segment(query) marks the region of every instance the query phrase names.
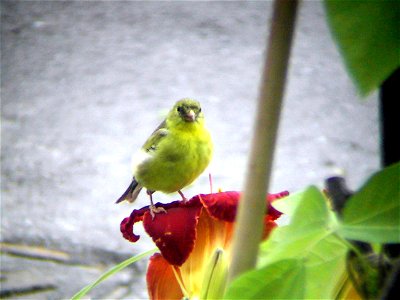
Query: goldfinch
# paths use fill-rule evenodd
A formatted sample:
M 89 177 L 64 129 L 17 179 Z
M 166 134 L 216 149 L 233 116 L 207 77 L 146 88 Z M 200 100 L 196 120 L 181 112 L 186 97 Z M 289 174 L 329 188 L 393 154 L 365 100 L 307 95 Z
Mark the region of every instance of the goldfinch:
M 178 192 L 184 201 L 187 201 L 180 189 L 190 184 L 206 169 L 212 157 L 213 149 L 213 144 L 209 132 L 204 125 L 204 117 L 201 108 L 200 103 L 192 99 L 186 98 L 176 102 L 164 121 L 160 124 L 147 140 L 142 147 L 140 153 L 137 157 L 137 161 L 133 169 L 133 176 L 132 181 L 128 188 L 116 202 L 118 203 L 124 200 L 131 202 L 135 201 L 142 188 L 146 189 L 147 193 L 150 197 L 150 213 L 154 219 L 155 213 L 165 211 L 161 208 L 156 208 L 153 203 L 152 194 L 157 191 L 167 193 Z

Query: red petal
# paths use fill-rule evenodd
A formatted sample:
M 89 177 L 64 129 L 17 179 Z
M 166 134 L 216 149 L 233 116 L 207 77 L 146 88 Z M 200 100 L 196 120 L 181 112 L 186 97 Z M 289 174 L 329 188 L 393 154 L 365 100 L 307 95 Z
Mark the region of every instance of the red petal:
M 274 208 L 270 203 L 269 201 L 268 203 L 268 213 L 267 215 L 268 219 L 273 221 L 274 220 L 278 219 L 282 214 L 282 213 Z
M 282 213 L 274 208 L 271 204 L 275 200 L 283 198 L 289 195 L 289 193 L 288 191 L 284 191 L 279 193 L 273 194 L 268 194 L 267 198 L 268 202 L 268 220 L 274 221 L 275 220 L 279 218 L 282 214 Z
M 280 199 L 285 197 L 289 195 L 289 192 L 287 191 L 282 191 L 282 192 L 274 194 L 268 194 L 267 198 L 269 202 L 272 202 L 278 199 Z
M 167 213 L 158 213 L 153 220 L 150 214 L 144 214 L 143 223 L 145 230 L 152 238 L 161 252 L 164 258 L 172 265 L 181 266 L 192 252 L 196 238 L 196 228 L 202 207 L 198 197 L 194 197 L 189 202 L 176 201 L 162 206 L 167 210 Z
M 235 219 L 238 204 L 241 193 L 233 191 L 229 191 L 225 192 L 203 195 L 205 194 L 199 195 L 201 201 L 211 216 L 218 219 L 223 220 L 227 222 L 233 222 Z M 276 220 L 282 213 L 275 209 L 270 203 L 275 200 L 287 196 L 289 193 L 286 191 L 276 194 L 270 194 L 267 196 L 268 210 L 268 215 L 270 220 Z
M 262 239 L 265 240 L 270 234 L 275 227 L 277 227 L 277 224 L 269 219 L 269 216 L 266 216 L 264 220 L 264 226 L 263 235 Z
M 238 202 L 240 197 L 240 193 L 235 191 L 229 191 L 227 192 L 223 192 L 204 195 L 204 194 L 199 195 L 201 201 L 211 216 L 215 217 L 214 218 L 228 222 L 233 222 L 235 218 L 237 209 Z
M 155 253 L 150 259 L 149 264 L 147 271 L 146 278 L 149 297 L 151 299 L 182 299 L 184 295 L 174 273 L 173 268 L 159 253 Z M 179 269 L 176 270 L 179 272 Z
M 201 210 L 203 205 L 211 216 L 216 219 L 228 222 L 233 222 L 235 218 L 238 203 L 240 196 L 239 192 L 232 191 L 212 194 L 195 196 L 189 202 L 176 201 L 166 204 L 157 203 L 156 207 L 163 207 L 167 212 L 167 214 L 161 213 L 157 214 L 153 220 L 149 213 L 149 205 L 138 210 L 133 210 L 130 217 L 126 218 L 121 222 L 120 229 L 124 237 L 131 242 L 136 242 L 141 236 L 133 234 L 133 227 L 136 222 L 143 221 L 145 229 L 159 248 L 165 259 L 167 259 L 171 264 L 179 266 L 183 264 L 191 253 L 193 249 L 196 238 L 196 227 Z M 266 222 L 275 220 L 282 214 L 271 206 L 270 202 L 288 195 L 287 191 L 276 194 L 271 194 L 267 196 L 268 204 L 268 214 L 266 217 Z
M 133 210 L 130 216 L 124 219 L 123 220 L 120 225 L 120 231 L 121 231 L 124 238 L 132 242 L 136 242 L 140 237 L 139 235 L 135 235 L 133 232 L 133 227 L 135 223 L 143 220 L 143 215 L 149 210 L 148 206 L 147 206 L 137 210 Z

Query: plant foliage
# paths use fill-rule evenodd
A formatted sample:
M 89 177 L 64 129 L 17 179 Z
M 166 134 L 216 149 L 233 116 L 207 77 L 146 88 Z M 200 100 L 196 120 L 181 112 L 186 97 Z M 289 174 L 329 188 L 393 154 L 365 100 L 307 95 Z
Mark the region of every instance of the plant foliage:
M 271 237 L 261 245 L 257 269 L 243 274 L 229 286 L 226 298 L 238 299 L 244 295 L 249 299 L 258 299 L 262 292 L 265 298 L 301 298 L 312 299 L 335 298 L 348 282 L 349 277 L 346 268 L 347 255 L 351 251 L 358 251 L 350 240 L 380 243 L 400 243 L 400 235 L 399 228 L 400 220 L 399 193 L 400 163 L 389 167 L 379 172 L 370 178 L 364 186 L 347 201 L 342 217 L 337 216 L 329 207 L 328 199 L 314 186 L 309 187 L 303 192 L 292 195 L 282 200 L 277 201 L 275 207 L 287 213 L 291 219 L 289 224 L 278 228 L 273 232 Z M 366 267 L 370 264 L 363 256 L 359 256 L 356 261 L 370 273 L 363 276 L 378 279 L 375 266 Z M 289 276 L 291 289 L 286 283 L 275 284 L 271 292 L 271 281 L 282 274 Z M 293 270 L 286 272 L 284 267 L 290 264 Z M 300 295 L 297 287 L 303 287 Z M 370 286 L 378 284 L 371 281 Z
M 340 50 L 348 70 L 362 95 L 366 95 L 380 86 L 389 76 L 393 72 L 400 66 L 399 52 L 400 42 L 400 5 L 398 1 L 387 0 L 373 1 L 355 1 L 333 0 L 325 0 L 325 6 L 326 12 L 331 31 L 335 39 Z

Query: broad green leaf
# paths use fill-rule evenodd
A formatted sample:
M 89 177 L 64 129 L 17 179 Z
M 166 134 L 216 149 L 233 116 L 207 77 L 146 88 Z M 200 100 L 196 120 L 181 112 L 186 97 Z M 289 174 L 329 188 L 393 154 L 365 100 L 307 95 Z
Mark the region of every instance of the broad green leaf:
M 270 248 L 271 242 L 267 242 L 263 245 L 259 260 L 259 266 L 265 267 L 267 265 L 283 259 L 303 259 L 307 272 L 307 284 L 304 284 L 305 288 L 305 298 L 311 298 L 315 299 L 326 298 L 331 298 L 334 294 L 337 287 L 337 282 L 342 280 L 345 273 L 345 261 L 348 248 L 344 242 L 330 231 L 326 229 L 322 229 L 302 234 L 296 234 L 296 238 L 292 238 L 293 230 L 289 236 L 286 235 L 287 241 L 275 245 Z M 279 234 L 279 230 L 285 228 L 277 228 L 274 234 Z
M 261 245 L 261 251 L 258 263 L 258 266 L 262 266 L 275 261 L 288 258 L 303 258 L 312 255 L 320 255 L 315 253 L 318 248 L 326 248 L 325 242 L 333 244 L 335 242 L 338 244 L 333 247 L 335 250 L 331 253 L 326 253 L 334 256 L 341 252 L 334 252 L 337 250 L 343 248 L 343 244 L 332 238 L 332 232 L 325 229 L 321 229 L 307 232 L 302 231 L 300 232 L 288 231 L 287 228 L 277 228 L 274 233 L 274 238 L 265 242 Z M 276 242 L 279 238 L 280 242 Z
M 281 212 L 285 215 L 289 217 L 293 216 L 298 206 L 302 199 L 304 192 L 304 191 L 300 192 L 297 192 L 283 198 L 275 200 L 273 203 L 273 207 L 280 211 Z
M 347 238 L 351 239 L 374 243 L 400 243 L 400 195 L 399 191 L 400 187 L 400 162 L 384 169 L 372 176 L 362 188 L 348 200 L 343 211 L 343 220 L 338 232 Z
M 260 269 L 247 272 L 235 279 L 229 287 L 225 295 L 224 299 L 300 299 L 304 298 L 304 286 L 306 278 L 305 270 L 302 260 L 289 259 L 277 262 Z
M 322 194 L 317 187 L 312 186 L 306 189 L 302 197 L 302 201 L 301 202 L 296 209 L 291 222 L 292 227 L 307 229 L 311 228 L 312 229 L 327 226 L 329 221 L 329 213 L 326 200 Z
M 381 85 L 385 79 L 387 79 L 392 72 L 400 66 L 400 6 L 399 1 L 384 0 L 376 1 L 355 1 L 333 0 L 325 0 L 325 5 L 328 21 L 332 34 L 336 40 L 349 72 L 353 78 L 358 88 L 362 95 L 366 95 Z
M 258 267 L 262 268 L 281 260 L 291 259 L 302 260 L 306 269 L 306 275 L 307 279 L 304 285 L 304 297 L 316 299 L 325 298 L 332 298 L 337 293 L 338 283 L 345 281 L 345 260 L 347 249 L 347 245 L 341 238 L 334 234 L 335 228 L 333 213 L 329 211 L 326 200 L 322 194 L 316 187 L 311 187 L 301 193 L 296 194 L 296 199 L 301 198 L 292 217 L 291 223 L 287 226 L 276 228 L 268 240 L 261 245 L 259 258 Z
M 158 248 L 154 248 L 130 258 L 120 263 L 109 270 L 103 274 L 94 282 L 93 283 L 86 286 L 77 293 L 71 298 L 71 300 L 80 299 L 84 296 L 91 290 L 103 281 L 107 279 L 109 277 L 125 268 L 131 264 L 138 261 L 151 254 L 152 254 L 158 250 Z
M 300 193 L 297 193 L 286 198 L 286 203 L 290 203 L 294 199 L 294 204 L 297 204 L 294 213 L 292 214 L 290 224 L 286 226 L 276 228 L 266 242 L 261 245 L 261 253 L 259 260 L 261 266 L 266 258 L 270 263 L 272 259 L 282 259 L 282 255 L 290 256 L 294 253 L 290 251 L 298 252 L 297 248 L 289 246 L 295 244 L 302 253 L 307 244 L 308 246 L 311 239 L 318 240 L 326 235 L 326 230 L 330 224 L 329 212 L 325 198 L 316 187 L 312 186 Z M 285 252 L 281 250 L 286 249 Z
M 309 253 L 305 255 L 307 272 L 306 298 L 311 299 L 333 298 L 336 293 L 337 293 L 338 283 L 343 282 L 346 277 L 346 255 L 348 248 L 337 236 L 331 234 L 322 239 L 309 249 Z
M 283 199 L 274 202 L 274 207 L 290 217 L 290 227 L 285 226 L 289 230 L 294 229 L 298 234 L 300 230 L 308 231 L 312 231 L 321 227 L 325 227 L 331 222 L 326 200 L 317 187 L 311 186 L 304 191 L 289 195 Z

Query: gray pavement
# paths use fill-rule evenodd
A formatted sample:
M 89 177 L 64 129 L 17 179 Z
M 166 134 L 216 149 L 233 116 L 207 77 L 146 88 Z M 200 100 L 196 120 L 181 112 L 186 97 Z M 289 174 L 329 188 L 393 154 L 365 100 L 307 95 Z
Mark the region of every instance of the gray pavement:
M 192 96 L 201 102 L 215 143 L 215 155 L 210 169 L 215 186 L 227 190 L 240 190 L 243 183 L 253 121 L 261 64 L 271 7 L 271 2 L 153 2 L 93 1 L 89 2 L 1 1 L 1 239 L 3 243 L 1 258 L 1 285 L 4 296 L 17 292 L 11 297 L 29 299 L 54 299 L 67 298 L 94 279 L 106 269 L 129 256 L 153 247 L 146 237 L 135 246 L 124 240 L 119 233 L 119 222 L 135 207 L 146 205 L 148 200 L 144 192 L 134 205 L 113 203 L 130 182 L 130 155 L 138 149 L 177 99 Z M 309 184 L 322 185 L 323 179 L 334 174 L 344 174 L 351 188 L 357 188 L 379 165 L 377 95 L 361 100 L 346 72 L 325 22 L 321 2 L 303 1 L 298 20 L 272 182 L 272 191 L 288 190 L 297 191 Z M 95 298 L 146 298 L 143 274 L 146 264 L 144 260 L 97 288 L 91 296 Z M 193 185 L 184 191 L 187 196 L 209 191 L 207 174 L 203 174 Z M 178 195 L 164 195 L 156 193 L 156 201 L 166 202 L 177 199 Z

